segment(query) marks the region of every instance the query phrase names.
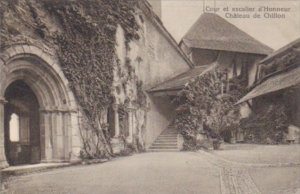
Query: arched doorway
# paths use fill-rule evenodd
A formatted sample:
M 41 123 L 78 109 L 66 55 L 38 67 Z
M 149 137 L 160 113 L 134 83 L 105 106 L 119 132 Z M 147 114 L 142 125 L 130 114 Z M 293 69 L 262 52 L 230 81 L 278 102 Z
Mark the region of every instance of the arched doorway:
M 46 163 L 55 162 L 66 162 L 79 160 L 78 156 L 82 145 L 80 140 L 79 125 L 80 115 L 78 111 L 77 103 L 72 92 L 69 87 L 69 84 L 55 58 L 49 55 L 35 46 L 15 46 L 3 51 L 8 55 L 0 55 L 0 169 L 12 165 L 37 163 L 42 162 Z M 16 136 L 12 136 L 13 132 Z
M 39 112 L 39 105 L 36 97 L 34 93 L 26 83 L 20 80 L 18 80 L 10 84 L 6 90 L 5 94 L 5 98 L 7 101 L 4 108 L 4 121 L 5 129 L 4 133 L 5 137 L 5 151 L 8 163 L 11 165 L 27 164 L 31 164 L 40 162 L 41 155 L 40 144 Z

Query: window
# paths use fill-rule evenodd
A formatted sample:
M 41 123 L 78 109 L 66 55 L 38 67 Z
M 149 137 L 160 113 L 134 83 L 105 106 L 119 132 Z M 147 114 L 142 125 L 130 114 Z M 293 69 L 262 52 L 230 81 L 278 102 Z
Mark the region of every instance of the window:
M 9 122 L 9 138 L 11 142 L 20 142 L 24 144 L 26 144 L 30 143 L 30 134 L 29 117 L 21 116 L 20 116 L 15 113 L 13 113 Z
M 11 142 L 19 142 L 20 140 L 20 123 L 19 116 L 17 114 L 13 113 L 11 116 L 9 123 L 9 138 Z

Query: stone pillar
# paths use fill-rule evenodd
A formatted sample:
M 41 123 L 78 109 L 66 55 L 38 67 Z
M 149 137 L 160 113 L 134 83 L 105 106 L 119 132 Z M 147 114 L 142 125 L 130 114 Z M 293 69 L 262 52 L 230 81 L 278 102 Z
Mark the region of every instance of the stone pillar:
M 127 142 L 130 143 L 132 143 L 133 139 L 134 123 L 134 117 L 133 112 L 134 114 L 134 110 L 131 106 L 130 108 L 127 108 L 128 114 L 128 126 L 129 134 L 127 138 Z
M 114 115 L 115 133 L 114 138 L 118 138 L 120 134 L 119 118 L 118 107 L 118 105 L 116 104 L 114 105 L 113 106 Z
M 118 104 L 114 104 L 113 106 L 114 116 L 114 122 L 115 132 L 114 136 L 111 140 L 111 144 L 113 153 L 115 154 L 120 153 L 121 149 L 121 147 L 119 137 L 120 133 L 119 118 L 118 108 Z
M 133 135 L 137 135 L 137 127 L 136 114 L 136 110 L 133 110 L 132 115 L 132 121 L 133 131 Z
M 72 110 L 50 109 L 45 110 L 41 110 L 41 138 L 42 162 L 62 162 L 69 161 L 76 162 L 79 160 L 79 156 L 81 145 L 79 134 L 78 112 Z
M 40 118 L 41 124 L 40 122 L 41 138 L 41 162 L 52 162 L 53 158 L 53 150 L 52 131 L 52 121 L 51 114 L 49 111 L 45 110 L 41 110 L 40 113 Z
M 127 141 L 128 143 L 132 143 L 133 137 L 133 129 L 132 116 L 132 112 L 130 109 L 128 112 L 128 127 L 129 133 L 127 139 Z
M 4 135 L 5 131 L 4 126 L 4 104 L 6 103 L 5 99 L 0 97 L 0 169 L 5 168 L 9 166 L 6 159 L 5 152 L 5 144 Z
M 58 130 L 57 125 L 57 117 L 55 113 L 54 113 L 52 109 L 49 112 L 50 116 L 51 130 L 51 136 L 52 148 L 52 152 L 53 156 L 52 157 L 52 162 L 56 162 L 57 160 L 58 155 L 57 150 L 58 150 L 57 147 L 57 128 Z
M 81 118 L 80 117 L 80 113 L 75 111 L 71 111 L 73 112 L 70 112 L 70 125 L 68 128 L 68 129 L 71 133 L 71 138 L 70 147 L 71 145 L 70 161 L 75 163 L 76 162 L 77 162 L 81 159 L 79 158 L 81 147 L 80 131 L 79 123 Z
M 70 124 L 70 113 L 66 111 L 64 111 L 62 117 L 63 115 L 62 121 L 63 119 L 63 132 L 64 136 L 63 140 L 64 150 L 64 158 L 65 160 L 69 160 L 71 156 L 70 157 L 71 152 L 71 148 L 72 138 L 71 140 L 72 134 L 72 128 Z
M 52 138 L 55 139 L 55 149 L 54 151 L 55 161 L 60 162 L 65 161 L 64 154 L 64 137 L 65 135 L 63 131 L 63 115 L 62 111 L 58 110 L 56 110 L 52 112 L 52 118 L 53 116 L 55 118 L 55 122 L 53 126 L 55 129 L 54 131 L 56 132 L 54 137 Z

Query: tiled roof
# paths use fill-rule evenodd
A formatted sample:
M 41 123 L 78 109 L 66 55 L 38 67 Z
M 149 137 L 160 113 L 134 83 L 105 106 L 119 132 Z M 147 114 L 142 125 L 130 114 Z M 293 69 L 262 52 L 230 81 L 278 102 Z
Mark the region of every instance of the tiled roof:
M 162 83 L 155 87 L 147 91 L 152 92 L 157 92 L 171 90 L 179 90 L 183 88 L 189 81 L 190 80 L 202 74 L 212 67 L 214 66 L 211 63 L 210 65 L 202 66 L 197 66 L 173 78 Z
M 299 38 L 295 40 L 283 47 L 275 51 L 269 55 L 261 61 L 259 62 L 262 63 L 267 63 L 275 58 L 280 57 L 284 55 L 286 55 L 287 52 L 291 52 L 293 49 L 297 48 L 299 51 L 300 45 L 300 38 Z
M 273 51 L 271 48 L 255 39 L 218 15 L 211 13 L 203 13 L 200 17 L 196 22 L 185 35 L 182 40 L 186 45 L 192 48 L 197 48 L 217 50 L 233 51 L 236 52 L 249 53 L 266 55 L 271 53 Z
M 274 76 L 267 79 L 260 84 L 258 85 L 254 88 L 245 96 L 236 103 L 238 104 L 247 101 L 256 97 L 283 89 L 291 87 L 300 84 L 300 67 L 296 67 L 298 68 L 290 69 L 290 70 Z

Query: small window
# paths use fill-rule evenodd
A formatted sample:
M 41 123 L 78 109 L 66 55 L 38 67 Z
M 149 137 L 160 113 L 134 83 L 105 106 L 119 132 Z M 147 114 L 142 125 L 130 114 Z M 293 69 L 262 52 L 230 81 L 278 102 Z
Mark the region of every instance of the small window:
M 19 142 L 20 140 L 20 123 L 19 116 L 17 114 L 13 113 L 11 116 L 9 123 L 9 138 L 11 142 Z

